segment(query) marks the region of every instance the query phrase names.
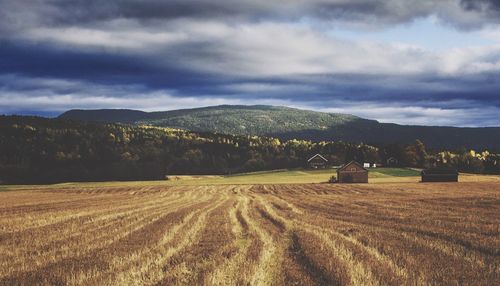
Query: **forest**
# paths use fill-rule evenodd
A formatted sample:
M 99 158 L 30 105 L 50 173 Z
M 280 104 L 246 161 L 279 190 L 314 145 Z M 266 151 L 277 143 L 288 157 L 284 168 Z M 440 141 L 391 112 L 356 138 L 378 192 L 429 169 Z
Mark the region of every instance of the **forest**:
M 334 166 L 353 160 L 384 165 L 388 158 L 397 158 L 397 166 L 414 167 L 449 166 L 464 172 L 500 174 L 500 155 L 486 150 L 476 151 L 463 148 L 456 150 L 429 150 L 419 139 L 413 144 L 370 145 L 335 141 L 280 140 L 276 138 L 256 136 L 242 136 L 201 132 L 192 132 L 178 129 L 111 123 L 88 123 L 64 119 L 54 119 L 26 116 L 0 116 L 0 182 L 6 184 L 50 183 L 72 181 L 145 180 L 154 180 L 163 179 L 168 175 L 195 174 L 230 174 L 253 171 L 276 169 L 305 167 L 307 159 L 318 152 L 328 159 L 330 164 Z

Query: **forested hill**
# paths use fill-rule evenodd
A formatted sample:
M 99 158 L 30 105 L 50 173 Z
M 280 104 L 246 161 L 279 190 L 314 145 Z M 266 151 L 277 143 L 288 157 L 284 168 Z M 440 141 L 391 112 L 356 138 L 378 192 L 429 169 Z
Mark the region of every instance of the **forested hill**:
M 293 139 L 299 139 L 317 141 L 330 141 L 365 142 L 371 144 L 392 144 L 397 143 L 404 144 L 411 143 L 418 139 L 422 140 L 429 147 L 436 149 L 457 149 L 463 147 L 467 148 L 500 150 L 500 127 L 474 128 L 441 127 L 431 126 L 412 126 L 384 123 L 345 114 L 319 112 L 285 107 L 265 106 L 261 105 L 251 106 L 232 106 L 224 105 L 210 107 L 159 112 L 145 112 L 134 110 L 71 110 L 62 114 L 60 118 L 88 121 L 99 121 L 138 124 L 146 124 L 164 127 L 178 128 L 195 131 L 202 131 L 238 135 L 273 136 L 284 140 Z
M 194 131 L 206 131 L 237 135 L 261 135 L 284 134 L 291 132 L 301 132 L 305 130 L 326 130 L 332 126 L 337 126 L 356 121 L 369 121 L 350 115 L 318 112 L 285 107 L 258 105 L 253 106 L 223 105 L 202 108 L 175 110 L 160 112 L 144 112 L 135 110 L 119 109 L 84 110 L 70 110 L 59 116 L 60 118 L 87 121 L 95 121 L 146 124 L 158 126 L 184 129 Z

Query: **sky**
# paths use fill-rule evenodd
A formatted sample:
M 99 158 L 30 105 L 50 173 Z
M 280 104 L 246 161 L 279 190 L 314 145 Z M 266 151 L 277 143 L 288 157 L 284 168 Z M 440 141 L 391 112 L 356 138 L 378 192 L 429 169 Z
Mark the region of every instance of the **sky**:
M 69 109 L 127 108 L 148 111 L 157 111 L 225 104 L 259 104 L 280 105 L 329 112 L 347 113 L 384 122 L 419 125 L 482 126 L 500 126 L 500 0 L 276 0 L 173 0 L 169 1 L 149 0 L 136 1 L 128 0 L 0 0 L 0 114 L 29 114 L 53 117 Z

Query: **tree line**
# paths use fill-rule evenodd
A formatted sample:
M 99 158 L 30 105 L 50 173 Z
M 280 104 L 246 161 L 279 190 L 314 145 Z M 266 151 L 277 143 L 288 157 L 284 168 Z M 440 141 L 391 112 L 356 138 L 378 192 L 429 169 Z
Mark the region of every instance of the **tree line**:
M 433 152 L 426 149 L 423 143 L 418 141 L 410 145 L 396 145 L 379 146 L 333 141 L 314 142 L 302 140 L 288 140 L 283 142 L 276 138 L 253 136 L 238 136 L 213 133 L 193 132 L 175 129 L 146 126 L 136 126 L 121 124 L 85 123 L 77 121 L 36 117 L 16 116 L 0 116 L 0 182 L 9 184 L 46 183 L 73 181 L 144 180 L 164 179 L 166 175 L 199 174 L 228 174 L 263 170 L 305 167 L 307 159 L 318 152 L 326 157 L 331 165 L 340 165 L 351 160 L 375 163 L 384 165 L 388 158 L 397 158 L 397 166 L 414 167 L 424 167 L 442 165 L 454 167 L 464 171 L 486 173 L 500 173 L 500 155 L 486 151 L 478 152 L 467 150 Z

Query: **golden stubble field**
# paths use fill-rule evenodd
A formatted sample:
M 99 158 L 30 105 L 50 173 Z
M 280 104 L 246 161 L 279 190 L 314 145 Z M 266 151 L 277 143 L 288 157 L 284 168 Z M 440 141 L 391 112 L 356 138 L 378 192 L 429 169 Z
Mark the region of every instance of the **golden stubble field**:
M 364 185 L 297 184 L 291 185 L 135 186 L 82 186 L 24 189 L 0 192 L 0 285 L 285 285 L 500 285 L 500 184 L 496 182 L 464 182 L 460 183 L 396 183 Z

